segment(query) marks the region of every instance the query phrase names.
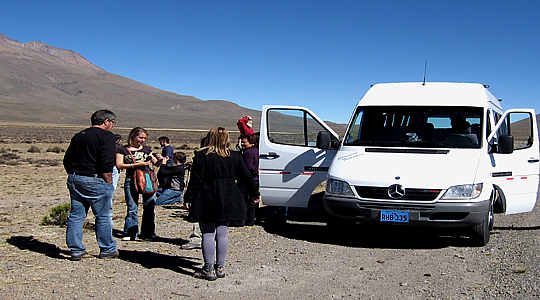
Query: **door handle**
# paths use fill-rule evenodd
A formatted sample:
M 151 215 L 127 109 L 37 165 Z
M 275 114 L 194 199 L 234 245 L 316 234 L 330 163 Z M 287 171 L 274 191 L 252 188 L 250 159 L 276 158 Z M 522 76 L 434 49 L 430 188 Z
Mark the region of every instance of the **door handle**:
M 535 163 L 540 161 L 539 159 L 529 159 L 528 162 L 531 163 Z
M 270 158 L 272 159 L 281 157 L 276 153 L 274 152 L 270 152 L 267 154 L 260 154 L 259 156 L 262 158 Z

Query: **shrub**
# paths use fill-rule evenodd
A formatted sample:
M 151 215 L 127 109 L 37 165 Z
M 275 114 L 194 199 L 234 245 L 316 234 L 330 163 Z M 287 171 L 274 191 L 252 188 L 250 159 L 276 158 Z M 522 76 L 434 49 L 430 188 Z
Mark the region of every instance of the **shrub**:
M 66 203 L 66 204 L 59 205 L 52 208 L 50 213 L 49 215 L 44 217 L 42 221 L 43 226 L 44 225 L 53 225 L 66 226 L 67 224 L 67 220 L 69 216 L 69 212 L 71 207 L 70 203 Z
M 33 163 L 34 164 L 38 167 L 49 166 L 57 166 L 62 165 L 62 160 L 56 159 L 39 159 L 37 160 L 28 160 L 29 163 Z
M 177 148 L 177 149 L 184 150 L 189 150 L 190 149 L 188 145 L 184 144 L 183 145 Z
M 27 152 L 34 153 L 41 153 L 41 149 L 35 146 L 31 146 L 27 151 Z
M 57 146 L 51 148 L 49 148 L 45 151 L 47 152 L 51 152 L 59 154 L 65 152 L 65 150 L 64 149 Z
M 13 153 L 5 153 L 0 156 L 0 158 L 8 160 L 16 160 L 22 158 L 18 155 Z

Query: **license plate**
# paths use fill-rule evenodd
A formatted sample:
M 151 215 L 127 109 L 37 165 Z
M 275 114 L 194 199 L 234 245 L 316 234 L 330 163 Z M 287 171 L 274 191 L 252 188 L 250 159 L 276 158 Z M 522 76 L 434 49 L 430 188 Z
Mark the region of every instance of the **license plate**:
M 407 211 L 396 211 L 382 210 L 380 214 L 380 221 L 383 222 L 397 222 L 408 223 L 409 221 L 409 212 Z

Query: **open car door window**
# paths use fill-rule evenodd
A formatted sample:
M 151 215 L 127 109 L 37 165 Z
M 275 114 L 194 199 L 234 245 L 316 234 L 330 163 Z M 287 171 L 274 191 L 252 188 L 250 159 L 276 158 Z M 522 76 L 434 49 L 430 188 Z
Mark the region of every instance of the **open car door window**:
M 337 149 L 316 149 L 318 133 L 322 131 L 330 134 L 335 146 L 339 139 L 337 134 L 319 118 L 308 109 L 294 106 L 263 106 L 260 133 L 260 148 L 259 176 L 262 199 L 264 205 L 298 207 L 307 207 L 313 190 L 325 180 L 331 163 Z
M 488 138 L 488 142 L 492 145 L 496 145 L 505 137 L 512 136 L 514 145 L 510 145 L 511 153 L 500 153 L 501 151 L 494 150 L 491 154 L 492 163 L 495 167 L 495 172 L 491 173 L 494 184 L 502 188 L 506 201 L 506 214 L 512 214 L 532 211 L 535 205 L 537 197 L 539 185 L 539 171 L 540 173 L 538 130 L 535 113 L 533 109 L 510 109 L 503 114 L 499 119 L 494 129 Z

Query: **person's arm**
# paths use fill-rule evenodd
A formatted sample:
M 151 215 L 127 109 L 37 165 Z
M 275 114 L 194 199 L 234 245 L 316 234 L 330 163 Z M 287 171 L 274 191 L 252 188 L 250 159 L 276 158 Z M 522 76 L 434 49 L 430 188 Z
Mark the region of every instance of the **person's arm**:
M 106 183 L 111 184 L 113 183 L 112 178 L 112 172 L 107 172 L 109 173 L 103 173 L 101 174 L 103 179 L 104 179 Z
M 120 171 L 122 169 L 126 169 L 142 167 L 149 165 L 152 162 L 148 161 L 144 161 L 133 163 L 128 163 L 130 164 L 124 163 L 124 154 L 118 153 L 116 153 L 116 163 L 117 167 Z
M 204 156 L 207 154 L 203 152 L 200 152 L 195 155 L 191 171 L 190 179 L 188 185 L 187 189 L 184 195 L 184 203 L 192 203 L 195 199 L 197 195 L 201 188 L 203 181 L 205 169 L 205 163 Z
M 63 161 L 63 165 L 66 172 L 68 173 L 72 170 L 69 169 L 71 168 L 73 153 L 72 155 L 73 146 L 70 144 L 67 149 L 64 155 Z
M 155 155 L 151 152 L 149 155 L 150 158 L 151 156 L 151 161 L 153 165 L 157 167 L 161 166 L 161 165 L 163 161 L 163 156 L 162 158 L 161 154 L 155 154 Z
M 256 152 L 254 151 L 245 151 L 244 154 L 244 161 L 248 170 L 249 170 L 252 176 L 252 177 L 256 177 L 258 174 L 258 156 Z
M 185 172 L 184 166 L 182 165 L 177 165 L 173 167 L 169 167 L 161 168 L 159 172 L 163 174 L 163 176 L 168 176 L 183 175 Z
M 112 171 L 115 165 L 116 149 L 115 143 L 116 139 L 115 135 L 109 132 L 104 133 L 106 134 L 101 135 L 101 141 L 100 148 L 96 149 L 98 154 L 96 158 L 96 171 L 107 183 L 112 184 Z
M 243 134 L 254 134 L 254 130 L 247 125 L 247 124 L 249 121 L 248 117 L 246 116 L 238 120 L 237 124 L 238 128 L 242 135 Z
M 258 190 L 257 185 L 252 176 L 245 163 L 241 157 L 240 156 L 237 160 L 237 179 L 241 180 L 245 182 L 247 186 L 249 195 L 254 199 L 259 198 L 260 194 Z

